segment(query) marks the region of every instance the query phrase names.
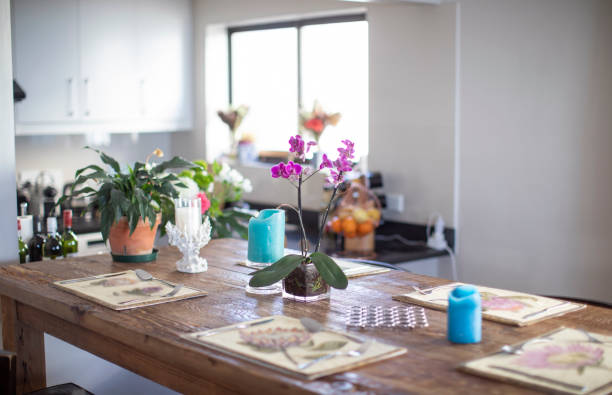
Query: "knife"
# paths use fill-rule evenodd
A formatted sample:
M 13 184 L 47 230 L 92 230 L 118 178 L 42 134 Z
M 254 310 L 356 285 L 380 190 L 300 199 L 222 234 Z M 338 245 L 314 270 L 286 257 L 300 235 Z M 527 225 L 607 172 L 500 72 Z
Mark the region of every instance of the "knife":
M 565 301 L 564 302 L 554 305 L 538 311 L 530 313 L 520 318 L 522 319 L 526 319 L 533 316 L 550 311 L 559 307 L 561 307 L 570 303 L 571 302 Z
M 121 272 L 119 273 L 115 273 L 104 275 L 98 275 L 81 278 L 61 281 L 57 284 L 63 284 L 61 285 L 67 284 L 98 279 L 103 279 L 118 276 L 125 274 L 127 273 L 125 272 Z
M 196 335 L 196 338 L 209 336 L 220 333 L 237 329 L 243 329 L 264 324 L 274 321 L 274 318 L 264 320 L 250 323 L 244 323 L 236 325 L 223 328 L 210 330 L 201 334 Z
M 515 369 L 509 368 L 503 366 L 489 365 L 488 367 L 492 369 L 502 370 L 503 371 L 523 376 L 532 379 L 563 387 L 571 390 L 583 392 L 586 387 L 561 381 L 542 376 L 532 374 L 520 371 Z

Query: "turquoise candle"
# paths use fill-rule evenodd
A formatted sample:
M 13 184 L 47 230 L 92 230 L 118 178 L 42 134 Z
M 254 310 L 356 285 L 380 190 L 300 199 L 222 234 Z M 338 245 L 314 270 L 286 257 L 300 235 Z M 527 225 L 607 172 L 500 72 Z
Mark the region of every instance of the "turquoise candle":
M 285 224 L 285 211 L 276 209 L 267 209 L 260 211 L 258 218 L 250 218 L 248 229 L 248 261 L 255 263 L 273 263 L 284 256 Z
M 461 285 L 452 290 L 449 294 L 448 301 L 448 316 L 447 318 L 448 340 L 454 343 L 466 344 L 471 343 L 477 343 L 481 341 L 482 322 L 481 303 L 481 298 L 479 292 L 474 286 L 468 285 Z

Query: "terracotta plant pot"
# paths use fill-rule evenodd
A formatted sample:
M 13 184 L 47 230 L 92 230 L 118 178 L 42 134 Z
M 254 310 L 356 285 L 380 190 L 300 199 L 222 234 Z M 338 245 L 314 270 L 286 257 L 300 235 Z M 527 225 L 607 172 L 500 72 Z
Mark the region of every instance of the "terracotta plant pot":
M 156 223 L 151 230 L 149 220 L 144 221 L 140 219 L 134 231 L 131 236 L 127 217 L 122 217 L 119 222 L 113 224 L 110 229 L 109 237 L 109 241 L 112 253 L 118 255 L 140 255 L 151 254 L 157 230 L 161 220 L 161 214 L 157 214 Z

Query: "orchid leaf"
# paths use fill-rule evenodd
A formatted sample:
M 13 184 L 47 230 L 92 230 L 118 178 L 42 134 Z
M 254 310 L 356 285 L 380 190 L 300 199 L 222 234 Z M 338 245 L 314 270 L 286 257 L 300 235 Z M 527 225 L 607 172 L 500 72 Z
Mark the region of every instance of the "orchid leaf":
M 279 281 L 288 276 L 291 272 L 297 268 L 304 259 L 304 257 L 300 255 L 286 255 L 275 263 L 254 273 L 249 283 L 250 286 L 255 287 L 269 286 Z
M 310 258 L 325 281 L 331 286 L 338 289 L 345 289 L 348 285 L 348 279 L 342 270 L 335 262 L 335 261 L 328 256 L 320 252 L 315 252 L 310 255 Z

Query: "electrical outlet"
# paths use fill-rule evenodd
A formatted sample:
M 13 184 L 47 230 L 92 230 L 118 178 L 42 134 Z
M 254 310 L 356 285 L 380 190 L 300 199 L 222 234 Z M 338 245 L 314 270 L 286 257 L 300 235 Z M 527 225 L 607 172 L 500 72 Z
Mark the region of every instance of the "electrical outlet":
M 405 211 L 404 210 L 404 196 L 400 194 L 387 194 L 386 197 L 386 209 L 390 211 L 401 212 Z

